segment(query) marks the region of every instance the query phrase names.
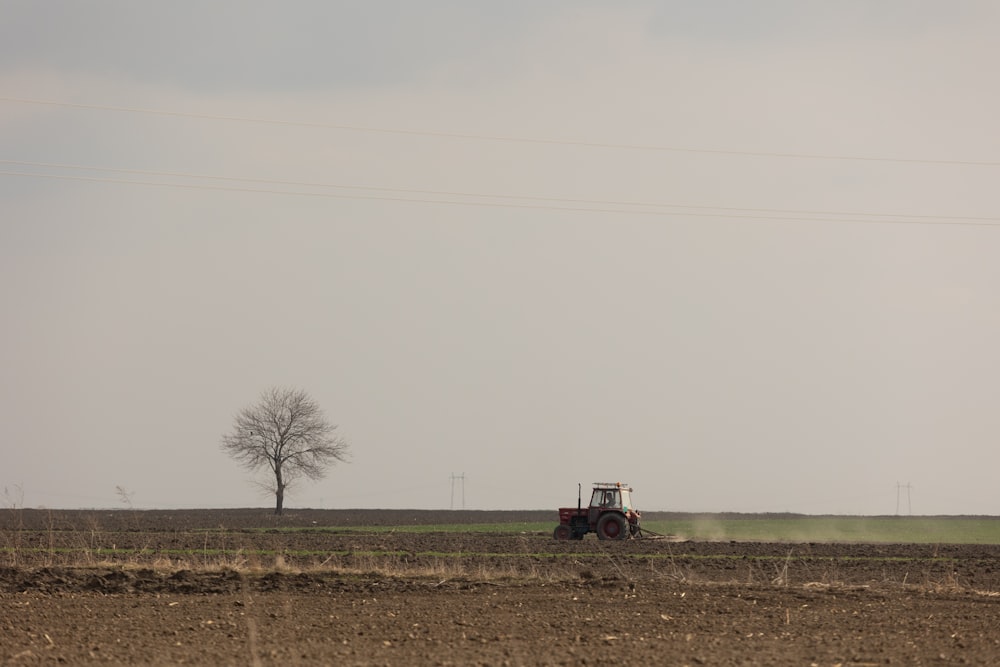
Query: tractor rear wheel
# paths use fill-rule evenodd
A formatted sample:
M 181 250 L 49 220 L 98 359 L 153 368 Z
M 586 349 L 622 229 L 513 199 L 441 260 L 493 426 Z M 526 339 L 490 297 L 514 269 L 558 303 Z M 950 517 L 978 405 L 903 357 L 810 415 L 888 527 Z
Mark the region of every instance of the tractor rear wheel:
M 569 540 L 572 536 L 572 532 L 569 526 L 564 524 L 561 524 L 554 529 L 553 536 L 554 540 Z
M 596 531 L 599 539 L 606 540 L 614 540 L 627 539 L 630 534 L 625 517 L 615 512 L 608 512 L 599 519 L 596 526 Z

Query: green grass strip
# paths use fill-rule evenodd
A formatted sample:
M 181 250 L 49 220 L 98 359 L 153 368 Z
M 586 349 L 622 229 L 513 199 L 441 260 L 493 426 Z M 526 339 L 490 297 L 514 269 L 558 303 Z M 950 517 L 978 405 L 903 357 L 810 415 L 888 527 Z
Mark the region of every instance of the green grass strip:
M 820 516 L 716 518 L 709 515 L 703 518 L 644 521 L 643 528 L 650 532 L 698 541 L 757 541 L 803 543 L 813 542 L 935 544 L 1000 544 L 1000 517 L 866 517 Z M 348 534 L 389 534 L 394 533 L 417 534 L 442 533 L 453 534 L 476 533 L 480 534 L 550 536 L 557 521 L 460 524 L 439 524 L 376 526 L 292 526 L 248 529 L 241 532 Z M 229 532 L 207 529 L 199 532 Z
M 794 517 L 789 518 L 689 519 L 666 522 L 644 522 L 643 527 L 655 532 L 676 535 L 695 540 L 761 541 L 806 543 L 811 542 L 934 544 L 1000 544 L 1000 519 L 992 517 Z

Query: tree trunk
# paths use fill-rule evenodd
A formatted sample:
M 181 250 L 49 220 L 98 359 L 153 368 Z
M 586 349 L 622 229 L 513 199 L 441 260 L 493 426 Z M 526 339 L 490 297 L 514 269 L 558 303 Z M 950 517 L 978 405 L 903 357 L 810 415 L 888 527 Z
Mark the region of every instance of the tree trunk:
M 280 466 L 275 469 L 276 481 L 275 490 L 276 498 L 275 515 L 282 515 L 283 507 L 284 485 Z

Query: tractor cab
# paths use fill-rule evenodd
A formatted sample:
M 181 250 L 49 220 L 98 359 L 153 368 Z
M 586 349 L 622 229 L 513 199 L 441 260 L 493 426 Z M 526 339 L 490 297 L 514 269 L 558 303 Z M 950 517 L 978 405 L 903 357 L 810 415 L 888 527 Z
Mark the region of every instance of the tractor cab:
M 590 503 L 590 508 L 603 509 L 617 509 L 626 512 L 631 509 L 630 488 L 617 485 L 609 485 L 599 484 L 593 490 L 592 497 Z
M 604 489 L 596 488 L 593 491 L 590 507 L 595 508 L 620 508 L 621 502 L 618 489 Z

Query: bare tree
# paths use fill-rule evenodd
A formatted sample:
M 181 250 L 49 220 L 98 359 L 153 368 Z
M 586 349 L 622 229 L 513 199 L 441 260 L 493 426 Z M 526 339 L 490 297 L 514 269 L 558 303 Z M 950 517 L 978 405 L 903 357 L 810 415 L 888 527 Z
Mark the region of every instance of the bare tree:
M 250 471 L 268 467 L 274 475 L 273 486 L 268 485 L 269 490 L 274 492 L 276 501 L 275 514 L 282 514 L 285 492 L 294 480 L 301 477 L 317 480 L 324 476 L 328 467 L 338 461 L 345 461 L 349 447 L 346 441 L 335 434 L 336 426 L 327 422 L 318 404 L 301 390 L 272 388 L 262 393 L 257 403 L 240 411 L 235 417 L 232 431 L 222 437 L 222 449 Z

